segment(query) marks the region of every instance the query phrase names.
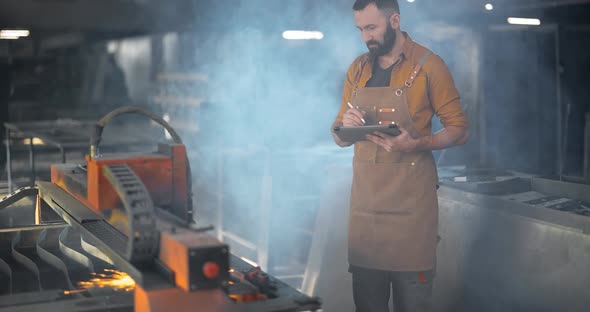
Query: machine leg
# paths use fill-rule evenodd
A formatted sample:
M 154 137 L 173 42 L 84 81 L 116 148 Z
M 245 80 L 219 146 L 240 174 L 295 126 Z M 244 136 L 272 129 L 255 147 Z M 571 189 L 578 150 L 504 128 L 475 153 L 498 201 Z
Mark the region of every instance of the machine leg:
M 35 172 L 34 153 L 34 148 L 33 139 L 32 137 L 28 139 L 30 139 L 29 150 L 29 159 L 31 171 L 31 182 L 33 186 L 35 183 Z
M 10 148 L 11 150 L 10 141 L 10 129 L 6 128 L 6 139 L 5 137 L 6 154 L 7 158 L 6 159 L 6 165 L 8 189 L 8 193 L 12 193 L 12 187 L 11 182 L 12 184 L 11 174 L 12 168 L 11 161 Z

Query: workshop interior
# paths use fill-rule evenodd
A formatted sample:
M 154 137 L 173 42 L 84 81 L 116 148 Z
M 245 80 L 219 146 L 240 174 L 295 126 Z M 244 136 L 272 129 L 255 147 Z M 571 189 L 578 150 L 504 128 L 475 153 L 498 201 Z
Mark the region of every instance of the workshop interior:
M 352 0 L 101 0 L 4 0 L 0 2 L 0 188 L 0 312 L 35 311 L 306 311 L 355 312 L 347 253 L 347 238 L 353 150 L 334 145 L 330 127 L 340 108 L 345 76 L 351 62 L 367 50 L 353 19 Z M 452 74 L 469 122 L 469 141 L 465 145 L 433 153 L 438 168 L 439 237 L 433 293 L 434 312 L 483 311 L 590 311 L 590 53 L 590 0 L 400 0 L 401 29 L 443 58 Z M 433 133 L 443 127 L 435 117 Z

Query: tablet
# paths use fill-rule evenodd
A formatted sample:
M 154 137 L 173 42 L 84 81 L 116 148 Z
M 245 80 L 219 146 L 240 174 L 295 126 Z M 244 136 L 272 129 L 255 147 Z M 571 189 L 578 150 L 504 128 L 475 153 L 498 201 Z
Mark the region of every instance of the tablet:
M 370 134 L 374 134 L 375 131 L 377 131 L 394 136 L 400 135 L 401 133 L 397 125 L 391 124 L 393 125 L 377 125 L 369 126 L 347 127 L 336 127 L 333 129 L 335 134 L 344 142 L 354 143 L 358 141 L 367 141 L 366 135 Z

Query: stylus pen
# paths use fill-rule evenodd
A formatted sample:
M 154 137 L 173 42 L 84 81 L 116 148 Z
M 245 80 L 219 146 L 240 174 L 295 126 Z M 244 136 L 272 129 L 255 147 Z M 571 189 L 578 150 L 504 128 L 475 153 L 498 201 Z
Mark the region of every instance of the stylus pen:
M 347 102 L 348 107 L 352 109 L 354 108 L 350 102 Z M 365 125 L 366 123 L 365 119 L 361 117 L 361 120 Z

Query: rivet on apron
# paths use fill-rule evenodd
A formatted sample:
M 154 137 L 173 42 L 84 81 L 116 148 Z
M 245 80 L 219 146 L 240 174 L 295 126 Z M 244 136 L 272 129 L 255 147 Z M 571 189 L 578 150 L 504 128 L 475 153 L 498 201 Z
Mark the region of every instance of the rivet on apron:
M 379 108 L 379 112 L 382 112 L 384 110 L 380 109 Z
M 391 124 L 395 125 L 397 123 L 394 121 L 392 121 Z
M 382 123 L 383 122 L 379 121 L 379 124 L 382 125 Z
M 413 166 L 415 166 L 415 163 L 413 162 L 410 164 Z

